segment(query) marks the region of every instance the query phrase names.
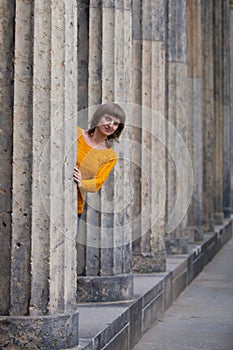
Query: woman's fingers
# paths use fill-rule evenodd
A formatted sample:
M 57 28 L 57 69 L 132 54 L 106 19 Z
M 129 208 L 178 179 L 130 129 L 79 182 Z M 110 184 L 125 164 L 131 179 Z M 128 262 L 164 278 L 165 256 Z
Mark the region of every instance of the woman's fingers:
M 81 187 L 81 183 L 82 177 L 81 173 L 77 166 L 75 166 L 74 169 L 73 178 L 75 182 L 77 182 L 79 187 Z

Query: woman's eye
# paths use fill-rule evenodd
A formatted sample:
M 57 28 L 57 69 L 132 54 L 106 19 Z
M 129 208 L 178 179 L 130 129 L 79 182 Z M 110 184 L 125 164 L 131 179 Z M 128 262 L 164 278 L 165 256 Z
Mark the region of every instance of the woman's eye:
M 106 121 L 111 121 L 112 119 L 111 118 L 106 116 L 106 118 L 105 116 Z
M 113 126 L 118 126 L 120 124 L 117 122 L 112 123 L 115 125 Z

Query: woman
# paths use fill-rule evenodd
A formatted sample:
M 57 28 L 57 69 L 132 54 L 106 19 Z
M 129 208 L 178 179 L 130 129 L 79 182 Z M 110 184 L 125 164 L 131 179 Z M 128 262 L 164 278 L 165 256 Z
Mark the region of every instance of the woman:
M 90 127 L 88 130 L 84 130 L 78 127 L 77 160 L 77 164 L 74 169 L 74 173 L 73 177 L 78 187 L 78 215 L 80 218 L 83 211 L 85 200 L 85 196 L 86 192 L 95 192 L 99 190 L 106 180 L 117 161 L 117 155 L 112 148 L 114 141 L 118 141 L 125 124 L 125 112 L 118 104 L 112 103 L 107 103 L 100 106 L 95 112 L 92 118 Z

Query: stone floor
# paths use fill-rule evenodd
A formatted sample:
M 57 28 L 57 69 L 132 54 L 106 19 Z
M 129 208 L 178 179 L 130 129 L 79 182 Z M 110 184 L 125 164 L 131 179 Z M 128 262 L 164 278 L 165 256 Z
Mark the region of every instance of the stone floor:
M 233 239 L 231 239 L 188 287 L 182 292 L 178 298 L 166 312 L 159 322 L 143 335 L 141 339 L 133 349 L 134 350 L 209 350 L 233 350 Z

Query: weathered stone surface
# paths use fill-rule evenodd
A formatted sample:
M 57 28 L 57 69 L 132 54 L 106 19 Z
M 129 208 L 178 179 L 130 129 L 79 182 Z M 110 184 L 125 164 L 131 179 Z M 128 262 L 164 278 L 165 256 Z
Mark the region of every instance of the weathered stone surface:
M 127 300 L 131 300 L 133 296 L 133 274 L 120 274 L 122 275 L 104 276 L 98 276 L 94 277 L 90 276 L 78 276 L 78 292 L 77 299 L 78 303 L 87 302 L 109 302 Z
M 134 82 L 133 86 L 132 97 L 136 104 L 139 98 L 142 104 L 141 113 L 141 121 L 137 119 L 140 130 L 134 129 L 133 134 L 134 138 L 138 136 L 137 142 L 141 143 L 142 151 L 137 154 L 132 146 L 132 152 L 135 162 L 139 162 L 141 168 L 140 173 L 134 165 L 132 168 L 134 175 L 139 174 L 141 179 L 136 190 L 140 199 L 140 206 L 133 209 L 133 212 L 140 217 L 139 226 L 134 228 L 133 233 L 133 271 L 147 272 L 164 270 L 165 266 L 161 258 L 165 249 L 164 242 L 164 215 L 160 212 L 164 199 L 164 188 L 165 182 L 161 182 L 165 167 L 165 146 L 161 141 L 165 139 L 165 127 L 158 115 L 164 116 L 165 98 L 165 47 L 164 42 L 165 22 L 162 14 L 165 14 L 165 6 L 164 2 L 157 2 L 147 1 L 142 3 L 138 2 L 133 5 L 133 48 L 138 55 L 142 55 L 142 61 L 135 59 L 133 62 L 133 72 L 137 73 L 133 76 Z M 138 86 L 139 82 L 141 85 L 141 92 Z M 160 134 L 161 140 L 155 136 Z M 138 118 L 139 108 L 135 118 Z
M 105 348 L 107 350 L 117 349 L 128 350 L 129 348 L 128 343 L 129 345 L 129 326 L 127 325 L 121 332 L 117 334 L 115 338 L 113 339 L 112 340 Z
M 203 177 L 202 144 L 203 140 L 202 123 L 203 116 L 202 107 L 203 98 L 202 93 L 202 41 L 201 12 L 201 2 L 198 0 L 193 2 L 189 1 L 189 11 L 187 16 L 188 30 L 189 31 L 188 38 L 192 37 L 189 43 L 188 72 L 192 78 L 192 149 L 191 153 L 194 176 L 194 186 L 192 200 L 190 210 L 189 225 L 192 227 L 196 227 L 198 234 L 195 235 L 195 240 L 202 239 L 203 233 L 203 199 L 202 195 L 203 185 Z M 192 72 L 190 72 L 189 65 L 189 60 L 191 60 Z
M 151 324 L 152 324 L 158 320 L 162 313 L 163 303 L 163 295 L 164 294 L 160 293 L 152 300 L 148 306 L 144 308 L 143 313 L 143 329 L 142 327 L 143 332 L 144 332 L 150 328 Z
M 142 306 L 142 298 L 139 298 L 136 303 L 135 303 L 131 306 L 130 313 L 130 348 L 132 348 L 137 342 L 140 338 L 140 336 L 142 329 L 142 312 L 141 314 Z
M 163 311 L 167 310 L 170 305 L 171 305 L 172 301 L 172 274 L 171 272 L 164 278 L 163 283 L 163 291 L 164 289 L 163 296 Z
M 170 237 L 166 238 L 165 236 L 165 242 L 166 250 L 167 254 L 186 254 L 188 251 L 188 237 L 186 236 L 180 237 Z
M 224 18 L 223 25 L 223 49 L 222 47 L 223 53 L 223 111 L 224 125 L 223 129 L 224 135 L 224 154 L 223 185 L 223 205 L 224 217 L 230 217 L 232 212 L 231 201 L 231 155 L 231 140 L 230 142 L 232 136 L 231 132 L 232 114 L 231 110 L 230 89 L 231 88 L 230 73 L 231 62 L 229 53 L 230 51 L 230 9 L 229 0 L 223 2 L 222 14 L 222 18 Z
M 214 142 L 214 138 L 210 136 L 214 134 L 214 102 L 213 98 L 214 88 L 214 82 L 213 59 L 214 55 L 212 41 L 213 43 L 213 1 L 209 0 L 202 4 L 202 15 L 203 47 L 202 45 L 203 53 L 203 76 L 202 85 L 203 93 L 203 116 L 202 120 L 203 138 L 203 226 L 205 231 L 212 231 L 214 226 L 213 212 L 214 174 L 213 152 Z
M 0 42 L 1 59 L 0 62 L 0 83 L 1 87 L 0 92 L 0 108 L 1 112 L 0 123 L 0 203 L 0 244 L 1 248 L 0 261 L 0 314 L 6 314 L 9 312 L 10 298 L 10 259 L 11 254 L 10 250 L 11 244 L 11 219 L 12 197 L 11 189 L 12 187 L 12 169 L 11 165 L 12 155 L 12 138 L 13 118 L 12 114 L 13 106 L 13 59 L 14 35 L 13 31 L 14 25 L 14 5 L 6 0 L 1 2 L 1 10 L 0 27 L 1 25 Z
M 89 56 L 88 35 L 89 37 L 88 29 L 89 7 L 86 1 L 80 1 L 78 6 L 77 13 L 78 18 L 77 19 L 79 24 L 78 29 L 77 36 L 78 40 L 77 45 L 78 43 L 78 83 L 77 87 L 78 91 L 77 90 L 78 98 L 78 105 L 79 111 L 87 107 L 88 101 L 88 69 L 89 61 L 90 63 L 92 58 L 93 58 L 91 50 L 90 53 L 90 62 L 89 60 Z M 93 8 L 92 11 L 96 11 Z M 91 86 L 92 89 L 95 86 Z M 100 42 L 98 40 L 96 43 Z M 90 28 L 91 31 L 91 25 Z M 91 68 L 90 71 L 91 73 Z
M 182 1 L 178 3 L 173 1 L 169 1 L 168 8 L 168 52 L 167 56 L 168 66 L 168 120 L 176 129 L 178 135 L 182 138 L 191 158 L 192 164 L 193 181 L 189 182 L 188 178 L 182 185 L 182 193 L 183 203 L 180 204 L 180 210 L 184 213 L 183 218 L 177 228 L 167 236 L 167 242 L 174 237 L 184 237 L 192 232 L 192 239 L 200 239 L 203 234 L 203 211 L 202 180 L 203 174 L 202 163 L 202 103 L 203 99 L 202 92 L 202 77 L 201 73 L 202 65 L 202 50 L 201 5 L 199 1 Z M 168 144 L 169 150 L 172 146 L 177 148 L 176 160 L 171 159 L 168 154 L 167 163 L 167 179 L 168 189 L 167 212 L 168 217 L 173 208 L 176 198 L 179 193 L 179 182 L 175 167 L 177 168 L 180 163 L 184 174 L 187 170 L 182 162 L 183 154 L 183 150 L 179 149 L 168 131 Z M 193 187 L 192 199 L 188 209 L 187 201 L 188 202 L 189 191 Z M 177 254 L 180 250 L 177 246 Z M 173 249 L 175 253 L 175 246 Z
M 163 0 L 159 0 L 155 2 L 150 0 L 145 0 L 147 1 L 142 1 L 142 40 L 151 41 L 158 41 L 163 42 L 165 38 L 165 8 L 166 10 L 165 4 Z
M 231 167 L 231 208 L 233 208 L 233 151 L 232 153 L 233 145 L 233 136 L 232 138 L 233 132 L 233 120 L 232 116 L 233 106 L 233 69 L 231 69 L 230 74 L 231 87 L 230 92 L 230 106 L 231 114 L 230 122 L 231 120 L 230 127 L 231 136 L 230 140 L 231 146 L 231 161 L 230 159 Z M 233 57 L 233 1 L 231 1 L 230 14 L 230 48 L 229 52 L 230 54 L 230 59 L 231 65 L 232 67 Z
M 78 313 L 76 309 L 76 248 L 73 236 L 76 228 L 76 193 L 72 177 L 73 167 L 75 163 L 76 149 L 75 143 L 76 139 L 77 87 L 77 35 L 76 31 L 77 25 L 75 0 L 63 3 L 44 1 L 37 2 L 32 5 L 30 1 L 18 1 L 15 8 L 14 62 L 14 86 L 13 133 L 10 124 L 7 131 L 8 138 L 12 138 L 13 154 L 7 165 L 12 167 L 12 198 L 8 193 L 8 201 L 12 199 L 11 245 L 4 251 L 11 254 L 5 264 L 6 268 L 10 266 L 9 274 L 11 290 L 7 288 L 10 300 L 6 298 L 4 315 L 1 319 L 1 328 L 4 332 L 1 344 L 10 348 L 51 349 L 76 346 L 78 342 Z M 9 213 L 11 208 L 5 208 Z M 6 11 L 4 15 L 11 14 Z
M 49 191 L 50 181 L 48 181 L 48 176 L 50 160 L 49 152 L 47 152 L 47 143 L 51 136 L 50 119 L 51 106 L 48 97 L 50 90 L 50 49 L 51 45 L 50 36 L 50 22 L 47 17 L 51 12 L 51 8 L 49 2 L 42 2 L 36 4 L 34 11 L 35 15 L 34 28 L 34 41 L 36 46 L 41 48 L 34 53 L 34 65 L 41 68 L 35 70 L 33 84 L 34 91 L 33 104 L 33 113 L 36 117 L 33 123 L 33 147 L 32 151 L 34 155 L 33 162 L 33 180 L 32 203 L 33 208 L 32 237 L 32 277 L 31 290 L 30 313 L 36 315 L 45 315 L 48 311 L 49 289 L 49 281 L 48 277 L 49 269 L 49 227 L 50 223 L 48 207 L 45 207 L 41 193 L 41 188 L 44 194 Z M 43 26 L 43 32 L 40 30 Z M 42 183 L 44 187 L 40 188 Z M 47 12 L 47 16 L 43 15 Z
M 48 349 L 55 350 L 73 347 L 78 344 L 78 312 L 74 312 L 73 314 L 54 315 L 37 317 L 19 316 L 2 316 L 0 319 L 0 342 L 3 349 L 15 350 L 22 349 L 41 349 L 46 350 Z
M 12 186 L 12 248 L 11 252 L 12 256 L 11 263 L 11 315 L 27 315 L 28 313 L 30 294 L 30 265 L 31 241 L 32 189 L 32 107 L 31 99 L 32 95 L 32 58 L 33 42 L 32 40 L 33 26 L 31 19 L 33 5 L 26 1 L 19 1 L 16 6 L 16 22 L 14 72 L 14 103 L 13 138 Z
M 167 31 L 168 35 L 167 38 L 168 46 L 167 50 L 168 57 L 167 55 L 168 61 L 174 62 L 177 61 L 184 62 L 186 58 L 187 51 L 187 47 L 185 43 L 186 39 L 186 29 L 185 31 L 186 23 L 186 5 L 184 1 L 180 1 L 178 2 L 174 0 L 168 0 L 168 10 Z
M 187 62 L 187 58 L 189 51 L 187 35 L 188 35 L 188 25 L 192 24 L 188 22 L 187 15 L 187 10 L 186 1 L 181 1 L 178 3 L 175 1 L 169 1 L 168 6 L 168 20 L 167 24 L 168 36 L 167 41 L 168 45 L 167 52 L 167 67 L 168 71 L 167 80 L 167 114 L 168 124 L 176 130 L 175 138 L 172 130 L 167 129 L 167 149 L 168 147 L 166 166 L 167 195 L 166 212 L 167 221 L 170 216 L 176 203 L 177 197 L 180 191 L 179 184 L 179 172 L 183 174 L 187 171 L 183 161 L 184 157 L 184 148 L 190 153 L 193 147 L 192 122 L 192 113 L 189 106 L 192 102 L 192 84 L 191 80 L 188 76 Z M 188 209 L 186 204 L 191 184 L 185 176 L 182 185 L 182 199 L 179 205 L 179 211 L 183 213 L 179 222 L 172 232 L 167 233 L 165 240 L 168 252 L 178 253 L 183 249 L 179 245 L 180 240 L 184 242 L 187 235 L 186 231 L 188 218 L 186 214 Z M 181 148 L 178 140 L 180 136 L 183 139 L 184 147 Z M 172 158 L 171 150 L 174 150 L 174 156 Z
M 223 128 L 223 84 L 223 77 L 222 73 L 223 65 L 223 55 L 218 52 L 220 47 L 222 51 L 223 43 L 222 30 L 223 26 L 222 15 L 222 5 L 223 1 L 222 0 L 218 1 L 214 1 L 214 72 L 215 76 L 214 83 L 214 122 L 215 128 L 214 135 L 215 133 L 214 148 L 214 162 L 215 166 L 214 171 L 214 218 L 216 224 L 223 224 L 223 171 L 224 167 L 223 158 L 224 150 L 223 137 L 224 133 Z
M 89 16 L 89 50 L 88 73 L 88 103 L 86 102 L 85 108 L 89 103 L 89 106 L 96 105 L 101 103 L 101 99 L 102 79 L 102 36 L 99 34 L 101 33 L 102 19 L 101 6 L 92 7 L 90 3 Z M 88 23 L 87 21 L 83 27 L 88 28 Z M 79 36 L 79 41 L 82 42 L 82 35 Z M 82 50 L 80 50 L 80 55 L 82 54 Z
M 156 254 L 150 253 L 134 253 L 133 256 L 133 272 L 136 273 L 143 273 L 160 272 L 164 272 L 166 269 L 166 253 L 164 252 L 158 253 L 160 252 L 156 252 Z

